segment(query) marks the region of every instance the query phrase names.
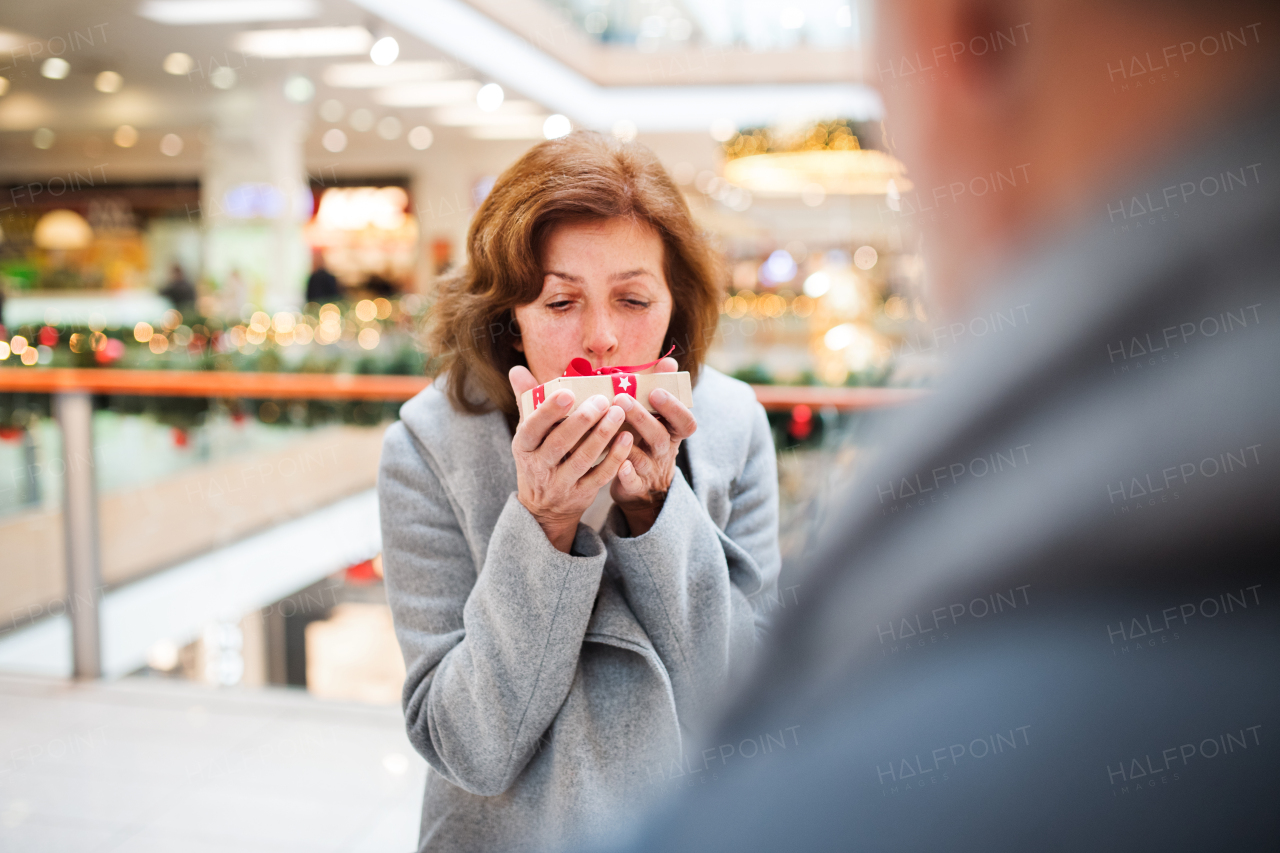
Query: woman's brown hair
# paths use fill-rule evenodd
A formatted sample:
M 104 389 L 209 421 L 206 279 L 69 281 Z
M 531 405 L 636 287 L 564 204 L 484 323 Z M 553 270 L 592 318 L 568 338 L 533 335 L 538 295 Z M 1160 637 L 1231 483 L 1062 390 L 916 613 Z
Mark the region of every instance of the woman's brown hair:
M 694 381 L 718 319 L 720 273 L 717 261 L 694 222 L 683 197 L 654 154 L 638 143 L 625 143 L 592 131 L 580 131 L 535 145 L 501 175 L 475 215 L 467 236 L 467 265 L 441 281 L 428 332 L 429 346 L 438 357 L 436 372 L 448 371 L 447 394 L 456 409 L 476 415 L 495 407 L 513 418 L 518 408 L 507 375 L 512 366 L 525 364 L 524 355 L 514 348 L 520 334 L 512 309 L 535 300 L 543 288 L 541 254 L 544 241 L 557 224 L 572 220 L 624 217 L 645 221 L 663 240 L 665 275 L 674 303 L 662 351 L 675 345 L 675 359 Z

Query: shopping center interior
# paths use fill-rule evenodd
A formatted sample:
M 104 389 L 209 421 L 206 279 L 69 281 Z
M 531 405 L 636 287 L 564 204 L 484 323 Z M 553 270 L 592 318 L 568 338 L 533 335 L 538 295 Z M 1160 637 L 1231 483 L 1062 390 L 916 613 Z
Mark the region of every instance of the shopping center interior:
M 464 264 L 468 223 L 497 176 L 531 145 L 584 127 L 645 144 L 659 156 L 726 265 L 720 327 L 707 363 L 755 386 L 768 411 L 779 459 L 784 561 L 802 554 L 814 507 L 860 450 L 859 437 L 877 412 L 919 396 L 961 331 L 933 325 L 915 225 L 948 199 L 918 194 L 882 128 L 882 88 L 900 83 L 866 58 L 876 21 L 862 0 L 430 0 L 111 0 L 9 4 L 0 15 L 0 714 L 19 725 L 0 728 L 0 824 L 15 849 L 377 850 L 413 847 L 425 765 L 405 740 L 398 704 L 405 671 L 384 593 L 375 487 L 382 433 L 405 398 L 425 386 L 433 357 L 420 334 L 437 279 Z M 278 383 L 213 387 L 225 374 Z M 776 606 L 789 605 L 785 569 Z

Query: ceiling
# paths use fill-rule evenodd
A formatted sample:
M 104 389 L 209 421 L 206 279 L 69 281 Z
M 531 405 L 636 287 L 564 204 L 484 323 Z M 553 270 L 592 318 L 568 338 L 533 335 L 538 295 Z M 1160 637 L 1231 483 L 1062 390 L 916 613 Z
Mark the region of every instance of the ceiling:
M 834 50 L 800 39 L 789 45 L 714 42 L 706 0 L 656 4 L 670 18 L 671 7 L 697 21 L 686 43 L 645 47 L 602 40 L 583 28 L 580 13 L 550 0 L 195 0 L 258 10 L 300 7 L 304 18 L 178 25 L 144 17 L 192 0 L 45 0 L 39 3 L 7 3 L 0 13 L 0 74 L 10 82 L 0 101 L 0 181 L 30 180 L 50 186 L 51 176 L 96 175 L 107 181 L 192 180 L 201 177 L 216 116 L 255 91 L 283 87 L 291 77 L 305 76 L 315 90 L 306 106 L 305 161 L 308 169 L 360 176 L 416 174 L 424 165 L 423 153 L 409 144 L 409 130 L 421 125 L 432 129 L 431 168 L 467 172 L 442 188 L 441 208 L 466 206 L 455 202 L 480 175 L 494 174 L 541 134 L 546 116 L 561 112 L 577 124 L 607 131 L 628 124 L 667 160 L 703 170 L 718 167 L 708 126 L 727 123 L 739 126 L 818 116 L 877 117 L 881 106 L 876 92 L 857 83 L 861 53 L 847 45 Z M 265 59 L 236 49 L 244 32 L 317 27 L 364 28 L 369 39 L 393 36 L 400 54 L 389 67 L 374 66 L 365 54 Z M 752 216 L 769 218 L 775 206 L 780 218 L 770 226 L 789 231 L 807 216 L 812 227 L 847 227 L 818 211 L 761 202 Z M 476 103 L 481 85 L 499 83 L 505 94 L 501 107 L 488 113 Z M 70 64 L 62 80 L 41 76 L 42 61 L 55 52 Z M 176 51 L 190 55 L 195 65 L 187 75 L 165 72 L 165 58 Z M 114 94 L 97 91 L 94 83 L 104 70 L 122 75 L 123 84 Z M 113 143 L 113 134 L 125 123 L 137 130 L 137 143 L 126 149 Z M 349 144 L 340 153 L 325 149 L 323 139 L 332 129 L 341 129 Z M 720 1 L 718 6 L 791 7 L 780 0 Z M 227 90 L 212 85 L 217 68 L 231 69 L 235 79 Z M 181 139 L 180 152 L 159 154 L 167 135 Z M 805 8 L 831 7 L 829 0 L 815 1 Z M 0 217 L 12 202 L 0 195 Z M 397 133 L 380 134 L 390 118 Z

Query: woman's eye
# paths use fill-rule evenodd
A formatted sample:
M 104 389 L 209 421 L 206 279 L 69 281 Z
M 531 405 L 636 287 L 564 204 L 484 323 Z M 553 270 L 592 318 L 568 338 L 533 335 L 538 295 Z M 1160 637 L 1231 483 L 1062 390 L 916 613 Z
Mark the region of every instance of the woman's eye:
M 547 308 L 558 311 L 566 310 L 573 305 L 572 300 L 558 300 L 551 302 L 545 304 Z
M 641 308 L 645 308 L 649 307 L 650 303 L 646 301 L 637 299 L 625 299 L 622 301 L 630 307 Z

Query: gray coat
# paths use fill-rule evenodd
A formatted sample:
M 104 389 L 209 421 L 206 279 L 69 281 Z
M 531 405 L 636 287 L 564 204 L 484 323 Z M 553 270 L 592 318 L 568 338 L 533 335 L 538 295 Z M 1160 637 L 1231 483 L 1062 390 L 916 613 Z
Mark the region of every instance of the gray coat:
M 650 532 L 631 539 L 615 506 L 600 534 L 580 524 L 571 555 L 556 550 L 518 498 L 509 427 L 499 412 L 476 416 L 456 412 L 435 385 L 407 402 L 385 436 L 379 482 L 387 591 L 407 669 L 403 700 L 409 739 L 429 763 L 419 849 L 438 851 L 499 851 L 532 849 L 599 836 L 658 792 L 662 769 L 680 761 L 684 741 L 697 739 L 731 677 L 750 661 L 778 576 L 776 461 L 768 422 L 750 387 L 705 367 L 693 394 L 698 430 L 685 444 L 693 485 L 677 470 L 663 510 Z

